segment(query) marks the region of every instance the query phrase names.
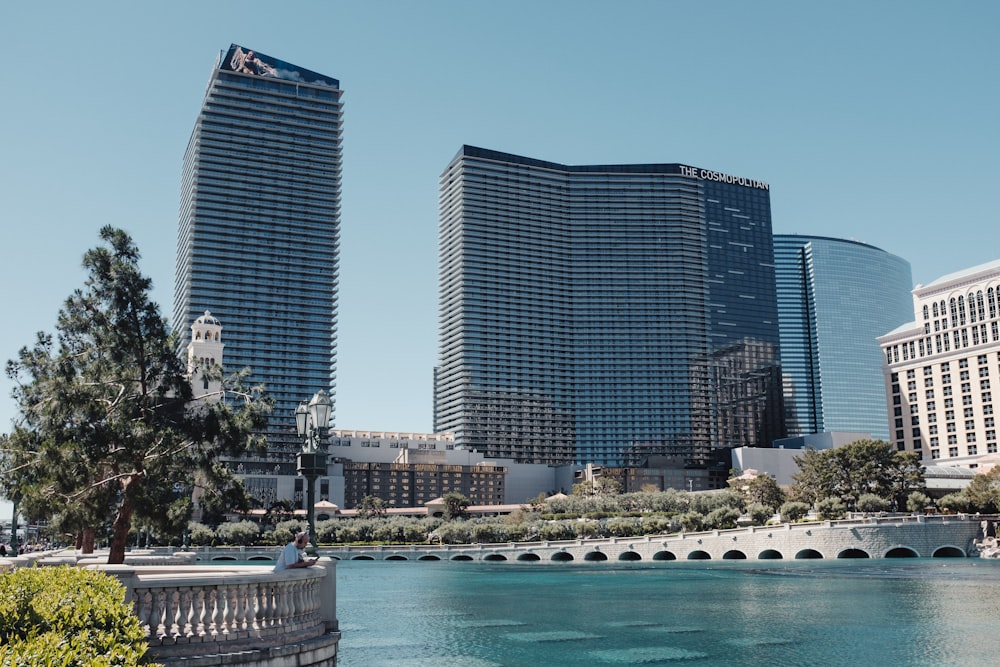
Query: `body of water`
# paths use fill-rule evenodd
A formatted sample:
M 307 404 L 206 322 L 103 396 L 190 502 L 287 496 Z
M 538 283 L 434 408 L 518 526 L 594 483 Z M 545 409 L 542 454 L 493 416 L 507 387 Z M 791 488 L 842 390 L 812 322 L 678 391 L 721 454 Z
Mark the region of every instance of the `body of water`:
M 645 665 L 672 664 L 724 666 L 991 666 L 1000 662 L 1000 560 L 960 559 L 881 559 L 873 560 L 682 563 L 615 565 L 557 565 L 344 561 L 338 564 L 338 617 L 342 633 L 339 667 L 460 667 L 566 665 Z

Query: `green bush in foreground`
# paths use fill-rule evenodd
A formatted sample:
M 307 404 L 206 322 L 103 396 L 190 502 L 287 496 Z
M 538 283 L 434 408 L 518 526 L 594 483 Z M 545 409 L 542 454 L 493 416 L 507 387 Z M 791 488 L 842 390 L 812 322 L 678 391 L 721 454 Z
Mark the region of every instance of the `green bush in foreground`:
M 143 657 L 147 649 L 144 631 L 130 605 L 125 602 L 125 589 L 117 579 L 101 572 L 62 567 L 22 568 L 0 575 L 0 667 L 43 665 L 47 667 L 128 667 L 144 664 Z

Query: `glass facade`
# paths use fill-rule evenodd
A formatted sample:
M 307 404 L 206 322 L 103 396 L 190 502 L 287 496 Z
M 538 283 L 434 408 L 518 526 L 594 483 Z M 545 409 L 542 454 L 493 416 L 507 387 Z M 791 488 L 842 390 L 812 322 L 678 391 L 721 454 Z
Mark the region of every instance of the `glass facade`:
M 454 432 L 457 445 L 521 462 L 629 464 L 654 455 L 674 455 L 690 465 L 703 464 L 715 449 L 737 446 L 766 446 L 784 434 L 768 184 L 677 164 L 568 166 L 465 146 L 442 174 L 440 204 L 440 357 L 435 373 L 435 430 Z
M 251 382 L 262 383 L 275 402 L 271 426 L 294 426 L 294 408 L 322 388 L 333 394 L 335 368 L 341 166 L 341 91 L 336 80 L 234 45 L 216 63 L 184 159 L 178 238 L 173 328 L 188 341 L 191 321 L 209 309 L 226 326 L 226 370 L 252 369 Z
M 869 432 L 873 438 L 889 439 L 882 352 L 876 338 L 912 320 L 912 276 L 909 262 L 865 243 L 832 238 L 797 235 L 774 235 L 774 241 L 785 400 L 789 436 L 795 437 L 827 431 Z

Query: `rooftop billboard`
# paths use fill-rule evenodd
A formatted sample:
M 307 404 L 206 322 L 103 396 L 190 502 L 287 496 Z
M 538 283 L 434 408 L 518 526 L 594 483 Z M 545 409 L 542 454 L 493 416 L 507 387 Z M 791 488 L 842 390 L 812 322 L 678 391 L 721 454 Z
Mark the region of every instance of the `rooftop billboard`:
M 314 72 L 252 50 L 246 49 L 236 44 L 232 44 L 220 63 L 220 69 L 264 77 L 268 77 L 309 84 L 339 88 L 339 81 L 330 77 Z

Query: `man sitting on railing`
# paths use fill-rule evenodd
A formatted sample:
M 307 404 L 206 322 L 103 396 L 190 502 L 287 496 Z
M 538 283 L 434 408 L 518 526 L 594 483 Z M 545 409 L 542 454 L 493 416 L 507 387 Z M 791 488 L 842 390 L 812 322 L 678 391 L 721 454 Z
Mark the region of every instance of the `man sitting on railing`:
M 299 532 L 295 536 L 292 542 L 286 545 L 279 556 L 274 567 L 274 571 L 276 572 L 288 569 L 308 567 L 316 563 L 318 559 L 305 560 L 303 550 L 307 545 L 309 541 L 309 535 L 305 532 Z

